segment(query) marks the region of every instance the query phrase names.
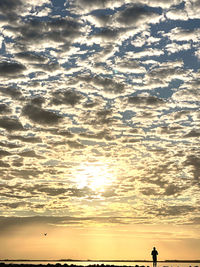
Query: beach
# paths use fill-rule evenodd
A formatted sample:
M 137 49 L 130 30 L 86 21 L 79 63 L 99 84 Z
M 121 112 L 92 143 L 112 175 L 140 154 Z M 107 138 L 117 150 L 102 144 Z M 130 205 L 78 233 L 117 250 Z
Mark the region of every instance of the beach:
M 95 263 L 90 263 L 89 261 L 83 262 L 82 261 L 74 263 L 59 262 L 51 263 L 47 262 L 49 261 L 44 262 L 30 261 L 32 262 L 27 261 L 22 263 L 23 262 L 14 262 L 16 261 L 10 262 L 12 261 L 6 262 L 7 261 L 3 262 L 0 262 L 0 267 L 84 267 L 112 267 L 150 267 L 152 266 L 152 262 L 146 262 L 146 264 L 135 264 L 135 262 L 111 262 L 110 265 L 107 261 L 107 263 L 99 263 L 93 262 Z M 157 267 L 199 267 L 200 265 L 198 262 L 158 262 Z

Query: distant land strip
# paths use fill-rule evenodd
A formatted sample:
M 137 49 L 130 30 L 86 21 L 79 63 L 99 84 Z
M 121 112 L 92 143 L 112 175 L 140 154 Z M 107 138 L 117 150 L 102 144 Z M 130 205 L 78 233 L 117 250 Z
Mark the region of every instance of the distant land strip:
M 34 259 L 0 259 L 0 262 L 103 262 L 137 262 L 152 262 L 152 260 L 88 260 L 82 260 L 66 259 L 52 260 L 44 259 L 46 260 Z M 178 263 L 176 262 L 185 263 L 200 263 L 200 259 L 198 260 L 163 260 L 159 261 L 159 260 L 156 262 L 171 262 Z

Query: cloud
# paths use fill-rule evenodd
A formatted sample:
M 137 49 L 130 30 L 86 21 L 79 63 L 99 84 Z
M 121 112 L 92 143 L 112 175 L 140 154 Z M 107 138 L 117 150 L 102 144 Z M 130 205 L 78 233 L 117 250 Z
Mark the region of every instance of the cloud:
M 16 77 L 24 71 L 26 70 L 26 67 L 20 63 L 16 62 L 7 62 L 5 61 L 0 63 L 0 76 L 3 77 Z
M 5 216 L 17 215 L 25 216 L 39 212 L 43 215 L 57 213 L 59 217 L 25 217 L 1 218 L 4 225 L 11 225 L 36 222 L 49 223 L 56 225 L 91 223 L 132 223 L 136 221 L 143 223 L 165 222 L 194 223 L 197 210 L 193 205 L 198 199 L 199 173 L 199 98 L 199 73 L 198 68 L 199 46 L 199 31 L 197 17 L 199 1 L 165 0 L 79 0 L 61 1 L 64 5 L 46 0 L 10 0 L 1 0 L 0 5 L 1 42 L 0 85 L 0 132 L 1 136 L 0 151 L 1 196 L 6 200 L 1 202 L 2 212 Z M 90 162 L 101 165 L 105 168 L 105 175 L 98 176 L 100 180 L 109 176 L 108 184 L 94 190 L 89 188 L 87 181 L 85 187 L 80 189 L 76 173 L 82 163 L 86 165 L 89 179 L 100 174 L 98 169 L 90 172 Z M 61 217 L 64 211 L 81 217 Z M 133 209 L 137 217 L 132 218 L 131 213 Z M 145 214 L 152 215 L 146 219 Z
M 173 42 L 175 43 L 167 44 L 165 48 L 166 49 L 168 53 L 172 54 L 173 53 L 178 53 L 178 52 L 191 49 L 191 44 L 188 43 L 184 44 L 180 44 Z
M 158 57 L 164 54 L 164 53 L 165 52 L 160 49 L 146 48 L 148 49 L 146 49 L 143 51 L 137 52 L 135 53 L 131 52 L 127 52 L 127 55 L 132 58 L 135 59 L 139 59 L 145 57 Z M 132 44 L 134 45 L 135 43 L 133 40 Z M 137 47 L 137 44 L 136 45 Z
M 200 167 L 200 158 L 199 156 L 194 154 L 195 155 L 188 155 L 186 161 L 184 163 L 185 166 L 190 166 L 192 167 L 192 171 L 194 179 L 193 183 L 194 182 L 195 183 L 199 183 L 199 179 Z
M 9 209 L 15 209 L 26 206 L 27 204 L 28 203 L 24 202 L 20 201 L 22 202 L 7 203 L 0 203 L 0 206 L 3 210 L 4 208 Z
M 196 209 L 195 207 L 187 205 L 176 205 L 178 206 L 173 206 L 163 207 L 160 209 L 158 209 L 158 214 L 156 215 L 160 216 L 164 216 L 162 217 L 169 216 L 175 216 L 186 215 L 195 211 Z
M 155 23 L 156 19 L 158 19 L 160 16 L 157 11 L 156 9 L 150 11 L 147 6 L 137 5 L 129 5 L 131 6 L 127 6 L 124 10 L 118 12 L 116 16 L 116 20 L 119 24 L 120 25 L 128 26 L 132 26 L 136 27 L 144 23 Z
M 77 224 L 78 225 L 85 223 L 85 222 L 106 223 L 112 224 L 113 223 L 120 223 L 120 221 L 123 221 L 123 217 L 110 217 L 106 216 L 102 217 L 81 217 L 61 216 L 42 216 L 22 217 L 11 217 L 9 218 L 1 216 L 0 218 L 1 234 L 2 236 L 3 232 L 8 231 L 13 228 L 19 226 L 23 226 L 35 224 L 40 224 L 38 225 L 45 224 L 45 225 L 49 224 L 57 226 L 60 225 L 60 226 Z
M 103 9 L 110 8 L 115 9 L 113 8 L 117 7 L 121 6 L 124 2 L 123 0 L 116 1 L 112 0 L 95 0 L 91 2 L 92 1 L 86 0 L 75 0 L 74 2 L 75 4 L 73 8 L 72 6 L 72 10 L 74 13 L 83 14 L 99 9 Z
M 81 94 L 74 91 L 68 90 L 60 90 L 52 93 L 53 97 L 51 101 L 51 103 L 55 105 L 59 105 L 64 104 L 74 106 L 79 103 L 80 103 L 80 100 L 84 97 Z
M 19 140 L 23 142 L 32 143 L 42 143 L 42 139 L 39 137 L 29 136 L 23 137 L 25 136 L 15 135 L 9 135 L 8 138 L 10 140 Z
M 26 51 L 24 52 L 16 53 L 15 56 L 16 58 L 20 59 L 25 62 L 27 62 L 34 63 L 32 62 L 42 63 L 48 61 L 48 58 L 45 57 L 36 53 L 28 51 Z
M 29 150 L 30 151 L 25 151 L 17 154 L 20 156 L 23 157 L 30 157 L 43 158 L 43 157 L 36 154 L 35 151 Z
M 53 45 L 70 44 L 77 38 L 81 36 L 81 30 L 80 32 L 81 27 L 80 23 L 75 20 L 71 18 L 51 18 L 46 21 L 42 21 L 35 19 L 28 20 L 25 22 L 21 22 L 21 25 L 11 26 L 4 31 L 5 35 L 7 32 L 13 35 L 13 38 L 17 38 L 16 41 L 18 48 L 22 47 L 23 50 L 27 48 L 27 50 L 39 51 Z M 35 62 L 39 57 L 29 52 L 23 53 L 23 51 L 16 55 L 22 58 L 28 59 L 32 58 Z
M 17 20 L 17 13 L 21 11 L 22 11 L 22 4 L 21 0 L 6 0 L 2 0 L 0 4 L 0 13 L 2 17 L 3 15 L 3 20 L 7 20 L 12 22 L 16 20 Z
M 23 107 L 22 111 L 22 115 L 27 117 L 32 121 L 39 124 L 45 124 L 50 125 L 57 124 L 60 120 L 61 122 L 62 116 L 60 115 L 55 113 L 44 109 L 36 105 L 28 104 L 27 104 Z
M 149 96 L 145 97 L 141 96 L 129 96 L 128 99 L 128 103 L 130 104 L 142 106 L 159 106 L 164 104 L 165 103 L 164 100 L 158 98 L 153 96 Z
M 146 71 L 146 69 L 144 67 L 140 66 L 140 62 L 136 60 L 134 60 L 130 57 L 125 57 L 127 58 L 116 58 L 115 61 L 115 66 L 113 66 L 114 70 L 114 72 L 119 71 L 129 73 L 145 73 Z
M 172 195 L 176 195 L 182 193 L 182 191 L 186 188 L 181 188 L 176 185 L 172 184 L 171 184 L 166 187 L 164 195 L 168 196 Z
M 118 94 L 123 93 L 125 89 L 125 85 L 122 82 L 114 81 L 114 79 L 105 77 L 97 76 L 91 77 L 93 76 L 80 76 L 78 79 L 81 81 L 85 82 L 90 84 L 90 83 L 100 91 L 102 90 L 110 95 L 111 94 Z
M 3 168 L 9 168 L 11 166 L 9 164 L 1 160 L 0 161 L 0 167 Z
M 0 104 L 0 114 L 6 114 L 11 112 L 11 109 L 7 106 L 9 105 L 4 104 Z
M 0 150 L 0 157 L 2 157 L 6 156 L 11 155 L 11 153 L 7 151 L 3 150 Z
M 199 28 L 191 29 L 183 28 L 179 27 L 175 27 L 168 33 L 164 34 L 164 36 L 168 36 L 170 40 L 175 41 L 188 41 L 192 40 L 194 42 L 199 42 L 200 36 L 200 30 Z
M 4 116 L 2 117 L 0 117 L 0 127 L 4 129 L 5 129 L 10 132 L 11 131 L 20 131 L 24 130 L 23 126 L 19 120 L 17 119 L 12 118 Z
M 96 133 L 88 132 L 90 133 L 80 133 L 80 137 L 88 139 L 95 139 L 99 140 L 103 139 L 108 140 L 112 140 L 112 138 L 111 133 L 107 130 L 105 129 Z
M 175 8 L 170 10 L 166 13 L 166 17 L 169 19 L 174 20 L 188 20 L 188 12 L 187 14 L 186 10 L 176 9 Z
M 186 1 L 185 4 L 185 9 L 187 13 L 189 18 L 192 19 L 199 19 L 198 14 L 200 10 L 200 5 L 199 0 L 189 0 L 191 1 Z
M 95 37 L 95 41 L 96 39 L 100 39 L 100 41 L 108 42 L 112 42 L 110 41 L 114 40 L 116 41 L 122 32 L 126 32 L 123 30 L 111 28 L 103 28 L 98 31 L 100 32 L 98 32 L 93 35 Z
M 200 137 L 200 132 L 197 130 L 194 129 L 192 130 L 187 134 L 183 137 L 187 138 L 196 137 Z
M 71 148 L 76 149 L 80 149 L 84 148 L 84 144 L 83 146 L 79 141 L 73 140 L 72 141 L 70 140 L 66 142 L 69 146 Z
M 23 96 L 20 90 L 12 87 L 0 87 L 0 91 L 3 95 L 7 95 L 14 99 L 19 100 L 23 100 Z

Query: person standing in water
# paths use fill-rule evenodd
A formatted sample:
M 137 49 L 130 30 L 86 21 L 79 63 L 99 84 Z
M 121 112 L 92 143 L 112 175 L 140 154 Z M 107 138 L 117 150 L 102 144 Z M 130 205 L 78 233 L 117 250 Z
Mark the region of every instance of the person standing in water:
M 157 258 L 158 252 L 155 247 L 154 247 L 151 253 L 153 261 L 153 267 L 157 267 Z

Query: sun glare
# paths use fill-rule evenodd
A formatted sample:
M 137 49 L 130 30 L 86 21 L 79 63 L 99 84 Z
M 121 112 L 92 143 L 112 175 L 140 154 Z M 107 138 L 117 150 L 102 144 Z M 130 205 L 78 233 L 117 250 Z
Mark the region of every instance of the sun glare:
M 115 175 L 108 165 L 103 163 L 98 163 L 94 162 L 96 163 L 84 163 L 80 165 L 79 166 L 76 170 L 75 173 L 75 180 L 78 188 L 81 188 L 88 187 L 96 191 L 104 191 L 104 189 L 113 183 L 115 179 Z

